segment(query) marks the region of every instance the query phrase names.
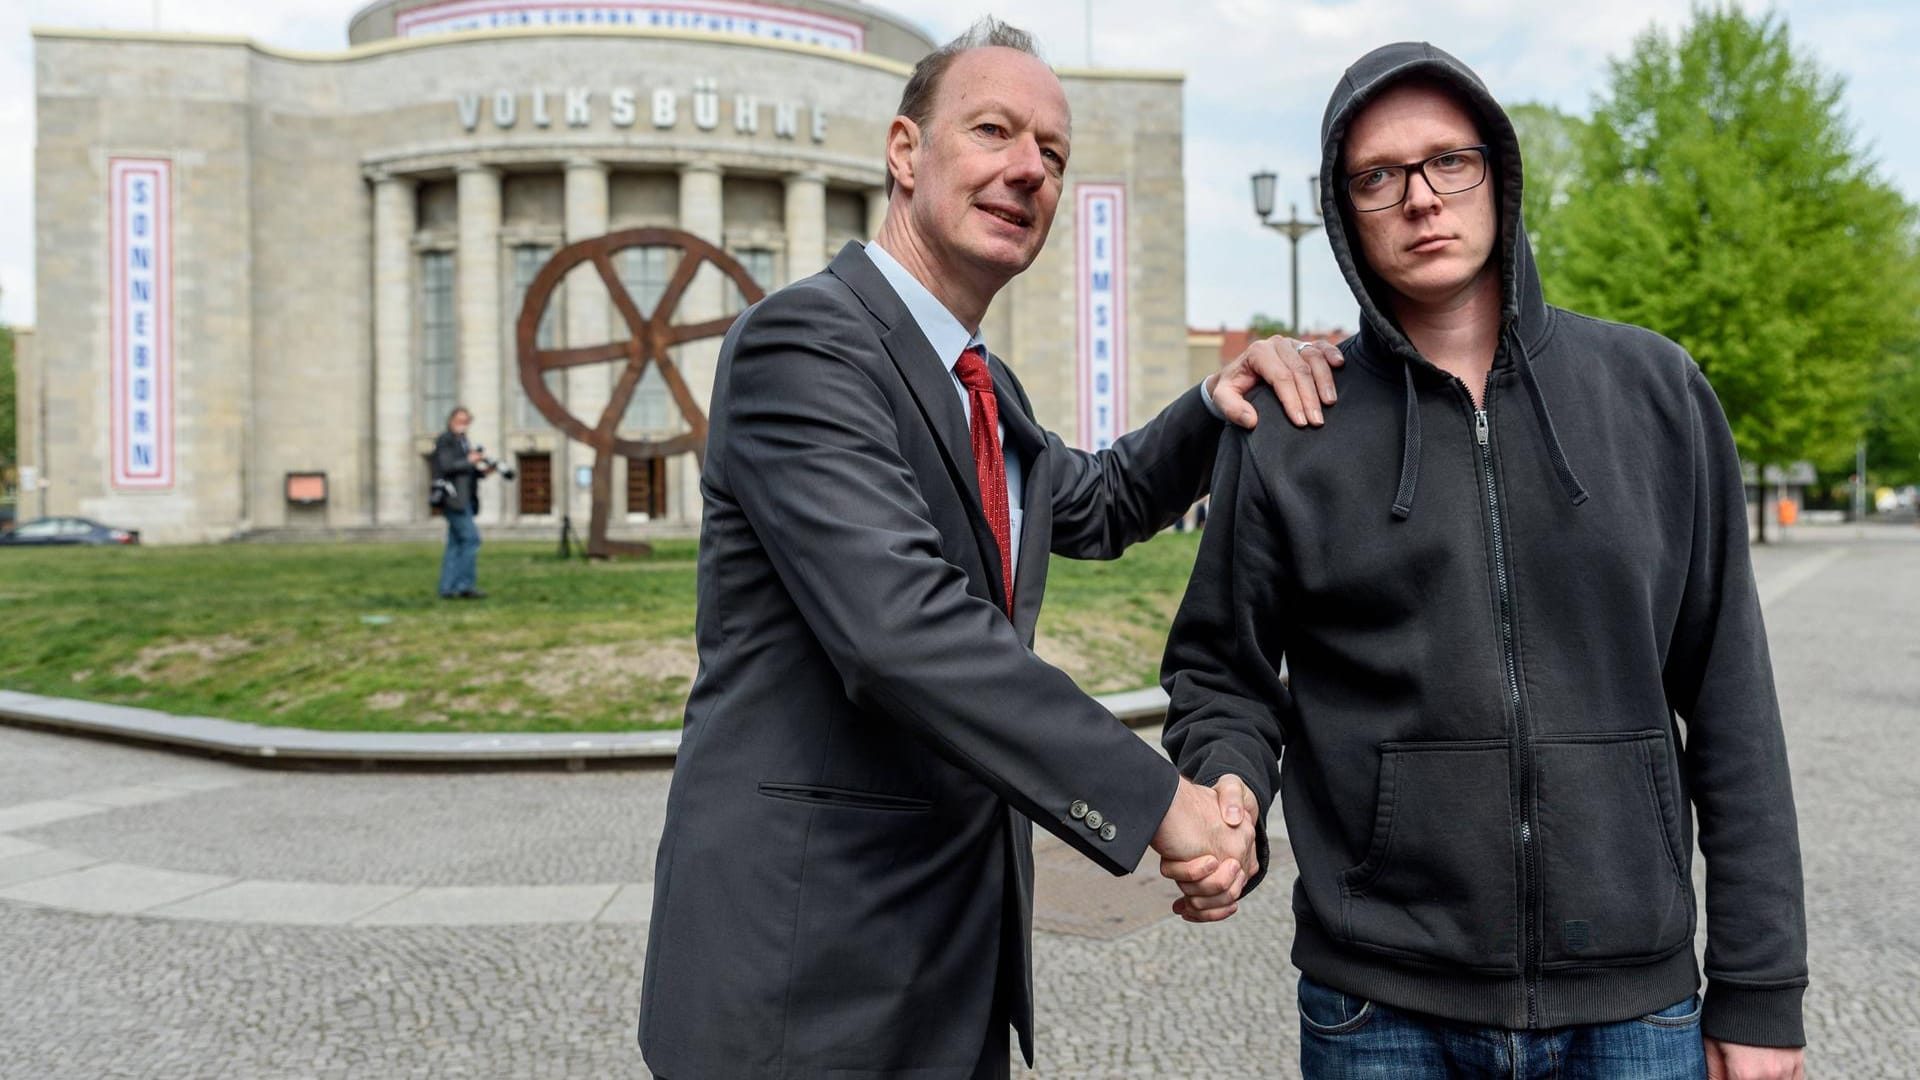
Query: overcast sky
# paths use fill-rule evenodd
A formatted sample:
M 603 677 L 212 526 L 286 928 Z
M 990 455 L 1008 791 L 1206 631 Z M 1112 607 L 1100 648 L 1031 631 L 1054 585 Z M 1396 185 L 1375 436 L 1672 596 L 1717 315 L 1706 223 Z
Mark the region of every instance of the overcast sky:
M 1280 204 L 1307 199 L 1306 177 L 1317 171 L 1317 132 L 1326 99 L 1341 70 L 1371 47 L 1397 40 L 1427 39 L 1471 63 L 1503 102 L 1542 101 L 1583 115 L 1605 78 L 1608 58 L 1624 55 L 1636 35 L 1655 23 L 1670 30 L 1687 20 L 1689 0 L 1609 0 L 1603 5 L 1515 0 L 1155 0 L 1094 0 L 1090 58 L 1098 66 L 1184 70 L 1185 88 L 1189 323 L 1197 326 L 1242 325 L 1255 310 L 1284 318 L 1288 307 L 1287 242 L 1255 223 L 1248 176 L 1263 167 L 1279 173 Z M 1783 0 L 1779 5 L 1798 48 L 1847 80 L 1846 108 L 1860 139 L 1909 199 L 1920 200 L 1920 141 L 1912 136 L 1913 117 L 1920 117 L 1920 81 L 1911 71 L 1920 47 L 1920 4 L 1909 0 Z M 34 322 L 32 212 L 33 74 L 30 25 L 146 30 L 154 26 L 155 0 L 0 0 L 0 291 L 0 322 Z M 345 47 L 346 22 L 360 4 L 348 0 L 158 0 L 161 29 L 246 35 L 282 47 L 323 50 Z M 1077 67 L 1088 61 L 1087 5 L 1069 0 L 1005 0 L 975 9 L 949 0 L 884 0 L 877 5 L 909 17 L 941 40 L 958 32 L 976 15 L 990 12 L 1034 32 L 1054 64 Z M 1310 326 L 1353 326 L 1355 306 L 1318 232 L 1301 243 L 1303 321 Z

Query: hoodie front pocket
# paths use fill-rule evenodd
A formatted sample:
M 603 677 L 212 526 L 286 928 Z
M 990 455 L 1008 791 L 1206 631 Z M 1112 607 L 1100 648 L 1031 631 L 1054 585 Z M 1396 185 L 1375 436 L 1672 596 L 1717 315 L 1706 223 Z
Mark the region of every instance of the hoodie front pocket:
M 1374 829 L 1366 860 L 1341 874 L 1343 937 L 1351 944 L 1377 951 L 1491 973 L 1518 971 L 1516 877 L 1508 744 L 1503 740 L 1382 744 Z
M 1692 935 L 1693 904 L 1679 847 L 1679 799 L 1668 770 L 1664 731 L 1557 736 L 1541 739 L 1536 746 L 1539 841 L 1543 926 L 1541 958 L 1546 965 L 1576 966 L 1656 958 L 1684 945 Z

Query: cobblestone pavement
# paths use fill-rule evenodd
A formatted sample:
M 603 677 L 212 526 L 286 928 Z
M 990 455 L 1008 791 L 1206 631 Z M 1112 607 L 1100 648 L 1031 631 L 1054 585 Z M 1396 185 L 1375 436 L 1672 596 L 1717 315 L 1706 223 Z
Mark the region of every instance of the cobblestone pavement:
M 0 899 L 0 1078 L 645 1077 L 632 1037 L 647 926 L 577 920 L 548 925 L 307 926 L 81 912 L 71 903 Z M 344 885 L 546 887 L 648 883 L 669 774 L 662 770 L 584 773 L 272 773 L 101 742 L 0 727 L 0 891 L 52 881 L 48 852 L 191 875 Z M 1814 1077 L 1911 1077 L 1920 1059 L 1920 797 L 1914 762 L 1920 757 L 1920 543 L 1863 542 L 1810 532 L 1756 554 L 1793 757 L 1809 886 L 1814 986 L 1807 997 Z M 1043 852 L 1037 986 L 1041 1001 L 1038 1075 L 1049 1077 L 1294 1077 L 1297 1033 L 1284 868 L 1231 921 L 1197 928 L 1155 914 L 1157 882 L 1112 880 L 1052 848 Z

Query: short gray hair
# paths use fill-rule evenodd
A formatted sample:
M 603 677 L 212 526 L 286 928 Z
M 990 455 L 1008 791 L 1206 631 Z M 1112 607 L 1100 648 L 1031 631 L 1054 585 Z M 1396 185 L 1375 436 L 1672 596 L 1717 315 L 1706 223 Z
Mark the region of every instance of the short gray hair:
M 951 64 L 961 53 L 978 48 L 993 47 L 1008 48 L 1041 59 L 1031 34 L 989 15 L 976 22 L 964 33 L 918 61 L 906 85 L 896 114 L 907 118 L 923 129 L 931 116 L 940 81 Z M 890 196 L 894 186 L 894 180 L 889 167 L 885 183 L 886 193 Z

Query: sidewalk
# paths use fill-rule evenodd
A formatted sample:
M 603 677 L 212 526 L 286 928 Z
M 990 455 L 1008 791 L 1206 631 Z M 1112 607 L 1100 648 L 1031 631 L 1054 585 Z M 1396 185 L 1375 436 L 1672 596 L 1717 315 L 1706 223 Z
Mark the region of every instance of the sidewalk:
M 275 759 L 207 756 L 0 724 L 0 985 L 0 1076 L 55 1080 L 109 1076 L 203 1077 L 212 1080 L 362 1080 L 369 1077 L 644 1077 L 634 1041 L 654 866 L 673 776 L 666 768 L 259 769 Z M 1809 541 L 1804 531 L 1754 553 L 1790 745 L 1805 861 L 1813 982 L 1807 996 L 1810 1073 L 1851 1079 L 1910 1077 L 1920 1050 L 1920 795 L 1911 767 L 1920 754 L 1920 697 L 1911 614 L 1920 604 L 1920 545 Z M 1013 1075 L 1063 1080 L 1174 1076 L 1293 1077 L 1298 1054 L 1286 844 L 1273 817 L 1273 879 L 1221 926 L 1192 927 L 1170 916 L 1168 886 L 1152 870 L 1116 879 L 1045 834 L 1036 843 L 1035 976 L 1039 1070 Z

